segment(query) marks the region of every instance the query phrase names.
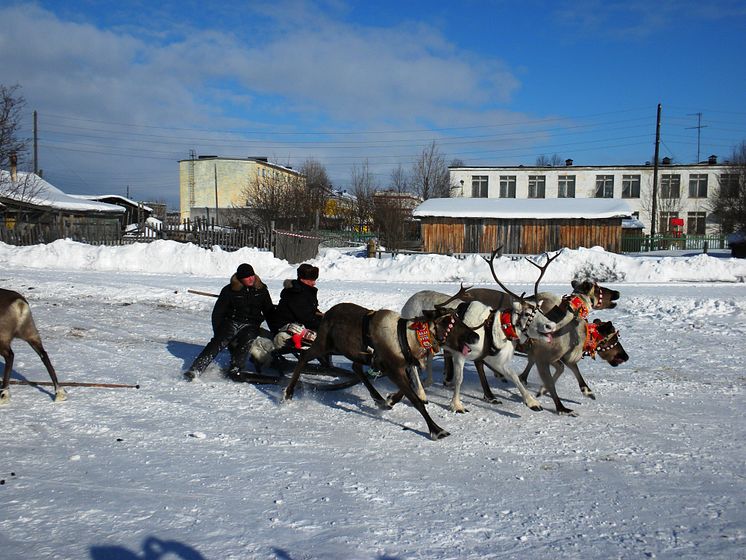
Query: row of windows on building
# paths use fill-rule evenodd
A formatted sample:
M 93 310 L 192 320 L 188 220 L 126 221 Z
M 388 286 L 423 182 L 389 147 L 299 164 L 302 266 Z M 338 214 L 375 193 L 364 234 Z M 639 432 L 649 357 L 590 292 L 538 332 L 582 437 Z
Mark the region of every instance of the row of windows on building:
M 659 194 L 660 198 L 681 198 L 681 174 L 663 174 L 661 177 Z M 708 198 L 708 174 L 689 174 L 689 198 Z M 594 198 L 614 198 L 615 176 L 598 174 L 596 177 Z M 641 174 L 622 175 L 621 198 L 640 198 Z M 575 198 L 576 175 L 558 175 L 557 180 L 557 198 Z M 528 198 L 546 198 L 546 175 L 528 175 Z M 499 198 L 516 198 L 516 189 L 517 175 L 500 175 L 499 180 Z M 472 176 L 472 198 L 487 198 L 489 182 L 486 175 Z M 736 190 L 739 178 L 737 174 L 721 174 L 720 179 L 721 188 Z

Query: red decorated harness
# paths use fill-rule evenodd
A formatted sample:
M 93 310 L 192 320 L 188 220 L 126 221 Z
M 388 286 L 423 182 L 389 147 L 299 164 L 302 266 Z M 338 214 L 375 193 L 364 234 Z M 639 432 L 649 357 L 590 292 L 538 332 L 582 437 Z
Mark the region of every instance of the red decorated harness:
M 563 296 L 563 300 L 567 303 L 572 310 L 575 315 L 583 319 L 587 318 L 590 312 L 590 309 L 583 298 L 578 295 L 569 295 Z
M 618 331 L 615 331 L 608 335 L 604 336 L 598 331 L 598 323 L 586 322 L 586 337 L 583 348 L 583 356 L 589 356 L 594 360 L 597 352 L 603 352 L 613 348 L 619 344 L 618 339 Z M 612 342 L 615 337 L 617 338 Z
M 499 316 L 500 326 L 504 335 L 505 335 L 507 339 L 511 341 L 516 341 L 520 339 L 517 333 L 514 325 L 512 321 L 512 310 L 510 309 L 500 311 Z

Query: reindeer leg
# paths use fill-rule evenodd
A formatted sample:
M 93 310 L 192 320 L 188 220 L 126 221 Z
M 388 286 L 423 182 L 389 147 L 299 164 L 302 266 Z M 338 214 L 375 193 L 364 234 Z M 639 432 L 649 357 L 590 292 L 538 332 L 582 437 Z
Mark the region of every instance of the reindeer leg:
M 527 355 L 527 364 L 524 369 L 522 373 L 520 374 L 519 378 L 523 384 L 527 383 L 529 373 L 535 363 L 531 357 Z
M 325 354 L 319 350 L 321 349 L 314 344 L 312 346 L 300 354 L 297 364 L 290 379 L 283 392 L 283 400 L 288 401 L 292 399 L 294 395 L 294 390 L 300 376 L 302 370 L 308 362 Z
M 404 368 L 400 368 L 390 377 L 397 385 L 403 393 L 410 401 L 414 407 L 418 410 L 425 420 L 427 424 L 431 439 L 436 440 L 446 437 L 451 434 L 438 426 L 432 419 L 427 412 L 425 405 L 408 383 L 406 376 L 406 372 Z
M 411 384 L 421 400 L 426 403 L 428 402 L 426 394 L 422 383 L 419 376 L 419 369 L 415 366 L 411 366 L 407 368 L 407 373 Z M 432 357 L 428 356 L 428 361 L 430 361 Z M 399 396 L 399 401 L 401 398 Z
M 427 375 L 424 385 L 426 387 L 430 387 L 433 383 L 433 376 L 432 367 L 433 361 L 432 356 L 428 354 L 426 361 L 426 365 Z
M 483 390 L 483 394 L 484 398 L 488 403 L 493 404 L 501 404 L 502 402 L 494 396 L 488 383 L 484 369 L 484 361 L 478 360 L 474 362 L 480 381 Z
M 9 386 L 10 376 L 14 360 L 14 354 L 9 345 L 1 353 L 4 359 L 5 363 L 2 386 L 0 389 L 0 405 L 7 404 L 10 399 L 10 391 Z
M 447 387 L 453 385 L 454 369 L 453 359 L 451 355 L 444 352 L 444 376 L 443 385 Z
M 544 410 L 536 399 L 526 388 L 519 377 L 509 364 L 513 354 L 510 347 L 507 347 L 498 352 L 497 356 L 485 360 L 485 364 L 492 369 L 497 371 L 512 381 L 521 394 L 524 404 L 532 410 L 537 411 Z
M 551 365 L 555 368 L 555 372 L 553 376 L 553 381 L 555 386 L 558 379 L 564 371 L 564 365 L 560 362 L 556 362 Z M 536 394 L 537 398 L 538 397 L 545 395 L 548 393 L 546 386 L 542 384 Z
M 40 341 L 28 341 L 29 345 L 33 348 L 44 364 L 53 383 L 55 392 L 54 401 L 58 403 L 67 399 L 67 394 L 64 388 L 60 387 L 58 381 L 56 373 L 51 363 L 51 361 L 47 353 L 43 347 Z
M 371 396 L 379 408 L 389 410 L 392 406 L 376 389 L 363 371 L 361 364 L 353 363 L 352 368 L 355 373 L 368 390 Z
M 464 366 L 464 358 L 460 354 L 450 356 L 451 358 L 453 371 L 453 394 L 450 405 L 450 409 L 454 412 L 459 413 L 469 412 L 463 405 L 460 398 L 460 390 L 463 382 Z
M 565 414 L 573 416 L 578 416 L 572 409 L 570 409 L 564 406 L 557 393 L 553 378 L 549 369 L 549 364 L 542 362 L 538 362 L 536 365 L 543 383 L 548 390 L 554 402 L 558 414 L 563 415 Z
M 581 374 L 577 363 L 567 363 L 567 365 L 574 374 L 575 376 L 582 394 L 587 397 L 593 400 L 596 398 L 594 393 L 588 385 Z

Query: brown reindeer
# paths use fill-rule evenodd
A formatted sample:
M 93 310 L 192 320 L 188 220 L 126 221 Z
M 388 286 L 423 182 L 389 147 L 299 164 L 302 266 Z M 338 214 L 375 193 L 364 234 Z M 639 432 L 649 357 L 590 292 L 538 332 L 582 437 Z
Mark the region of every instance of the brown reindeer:
M 593 397 L 590 390 L 581 375 L 577 365 L 584 356 L 591 356 L 594 360 L 597 354 L 614 368 L 627 361 L 629 357 L 619 341 L 619 334 L 611 322 L 604 322 L 598 319 L 591 323 L 582 318 L 576 317 L 554 333 L 554 337 L 551 343 L 533 340 L 527 351 L 528 364 L 519 378 L 526 384 L 529 370 L 535 364 L 539 372 L 543 385 L 538 394 L 548 391 L 553 400 L 558 414 L 576 415 L 572 410 L 564 406 L 557 393 L 555 383 L 563 371 L 565 365 L 573 371 L 584 395 Z M 550 371 L 549 365 L 555 366 L 555 373 L 553 377 Z
M 40 357 L 46 368 L 54 385 L 55 401 L 62 401 L 66 399 L 66 391 L 59 385 L 56 374 L 48 355 L 43 347 L 40 335 L 35 325 L 28 302 L 22 295 L 14 291 L 4 289 L 0 289 L 0 354 L 4 358 L 5 364 L 2 387 L 0 389 L 0 404 L 6 404 L 10 398 L 9 382 L 14 360 L 14 354 L 11 348 L 12 339 L 19 338 L 26 341 Z
M 433 310 L 423 312 L 423 316 L 416 319 L 404 319 L 396 312 L 389 310 L 373 311 L 351 303 L 342 303 L 334 306 L 326 312 L 317 333 L 317 338 L 307 350 L 303 352 L 290 380 L 284 391 L 284 399 L 289 400 L 293 398 L 294 389 L 303 368 L 308 361 L 332 354 L 340 354 L 353 362 L 353 370 L 366 387 L 378 406 L 387 410 L 402 396 L 406 396 L 426 421 L 431 439 L 437 440 L 448 436 L 449 432 L 438 426 L 429 415 L 423 402 L 412 387 L 407 374 L 407 366 L 415 364 L 421 367 L 423 359 L 431 352 L 437 352 L 441 346 L 453 352 L 470 353 L 472 344 L 479 342 L 479 336 L 459 319 L 454 310 L 441 306 Z M 363 371 L 362 365 L 371 365 L 383 372 L 395 383 L 400 391 L 391 399 L 386 399 L 376 390 Z M 463 296 L 464 288 L 454 297 Z

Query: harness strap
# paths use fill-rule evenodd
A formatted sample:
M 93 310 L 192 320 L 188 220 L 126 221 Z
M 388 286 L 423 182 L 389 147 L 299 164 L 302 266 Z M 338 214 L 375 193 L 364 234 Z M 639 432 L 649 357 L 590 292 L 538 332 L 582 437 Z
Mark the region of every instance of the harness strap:
M 374 348 L 372 339 L 370 335 L 370 323 L 375 312 L 376 311 L 370 311 L 363 316 L 362 325 L 362 347 L 361 349 L 364 354 L 369 353 L 368 348 Z
M 460 303 L 456 308 L 456 315 L 463 321 L 464 318 L 468 308 L 471 302 L 467 301 Z
M 486 355 L 494 356 L 498 354 L 498 350 L 496 347 L 494 337 L 492 331 L 494 323 L 495 318 L 497 311 L 491 309 L 491 311 L 487 318 L 483 324 L 485 333 L 485 342 L 484 347 L 486 351 Z
M 407 364 L 411 366 L 420 366 L 419 360 L 416 359 L 412 353 L 407 338 L 407 327 L 408 319 L 400 318 L 397 322 L 397 336 L 400 348 Z

